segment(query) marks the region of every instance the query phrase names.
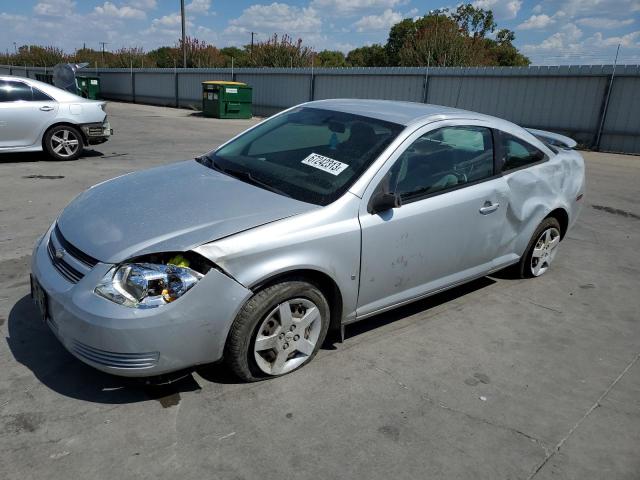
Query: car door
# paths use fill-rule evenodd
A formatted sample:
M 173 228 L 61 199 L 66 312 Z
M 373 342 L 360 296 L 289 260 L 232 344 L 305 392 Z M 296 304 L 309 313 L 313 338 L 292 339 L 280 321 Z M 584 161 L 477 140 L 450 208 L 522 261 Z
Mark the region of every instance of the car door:
M 444 126 L 426 126 L 409 137 L 387 163 L 366 190 L 359 216 L 362 232 L 361 272 L 357 316 L 363 317 L 489 272 L 505 259 L 500 259 L 502 241 L 501 230 L 505 221 L 507 190 L 504 180 L 496 174 L 492 130 L 478 121 L 461 125 L 453 122 Z M 367 206 L 370 197 L 381 182 L 389 182 L 390 188 L 403 199 L 401 207 L 374 214 L 369 213 Z
M 50 124 L 57 114 L 58 106 L 56 102 L 38 89 L 34 89 L 25 82 L 17 80 L 0 80 L 0 148 L 24 147 L 32 145 L 38 140 L 44 128 Z

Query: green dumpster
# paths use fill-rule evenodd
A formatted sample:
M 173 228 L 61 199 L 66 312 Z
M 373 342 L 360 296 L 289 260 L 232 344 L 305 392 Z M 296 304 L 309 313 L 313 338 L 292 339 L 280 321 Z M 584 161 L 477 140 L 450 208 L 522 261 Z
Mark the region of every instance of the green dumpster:
M 50 74 L 36 73 L 35 78 L 36 76 L 36 80 L 53 85 L 53 74 Z
M 202 109 L 204 117 L 210 117 L 228 119 L 247 119 L 252 117 L 252 87 L 240 82 L 218 81 L 206 81 L 202 82 L 203 90 Z
M 76 79 L 78 90 L 78 95 L 82 96 L 82 97 L 96 100 L 100 98 L 100 81 L 99 77 L 91 76 L 80 76 L 76 75 Z

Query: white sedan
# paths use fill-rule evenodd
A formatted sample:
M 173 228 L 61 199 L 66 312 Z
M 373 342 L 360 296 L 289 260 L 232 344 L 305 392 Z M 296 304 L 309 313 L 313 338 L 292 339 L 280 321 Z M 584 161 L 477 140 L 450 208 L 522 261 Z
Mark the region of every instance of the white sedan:
M 105 111 L 105 102 L 86 99 L 45 83 L 27 78 L 11 76 L 0 76 L 0 152 L 24 152 L 45 151 L 55 160 L 74 160 L 81 155 L 86 145 L 104 143 L 112 133 Z

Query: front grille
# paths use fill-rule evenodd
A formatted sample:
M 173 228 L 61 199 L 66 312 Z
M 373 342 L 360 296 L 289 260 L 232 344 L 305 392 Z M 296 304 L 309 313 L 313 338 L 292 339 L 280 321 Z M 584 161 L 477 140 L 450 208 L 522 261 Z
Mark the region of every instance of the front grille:
M 83 278 L 85 274 L 97 264 L 98 260 L 83 252 L 71 244 L 65 239 L 57 225 L 56 225 L 48 241 L 47 250 L 50 260 L 59 273 L 72 283 L 76 283 Z
M 119 353 L 106 351 L 89 346 L 74 339 L 71 346 L 74 353 L 80 357 L 88 361 L 112 368 L 129 369 L 136 369 L 149 368 L 157 365 L 159 358 L 159 352 L 133 353 Z
M 62 234 L 60 230 L 58 225 L 56 225 L 53 232 L 59 244 L 70 254 L 78 260 L 88 266 L 88 267 L 93 268 L 99 261 L 78 249 L 67 241 Z
M 85 276 L 80 272 L 70 265 L 62 258 L 57 258 L 54 245 L 51 239 L 48 244 L 47 249 L 49 256 L 55 268 L 68 280 L 73 283 L 76 283 Z

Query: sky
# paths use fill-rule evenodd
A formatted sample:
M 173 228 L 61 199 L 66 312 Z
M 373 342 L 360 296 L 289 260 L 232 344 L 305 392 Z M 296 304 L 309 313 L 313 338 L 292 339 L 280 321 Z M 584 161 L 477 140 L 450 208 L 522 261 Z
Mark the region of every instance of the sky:
M 286 33 L 319 51 L 325 49 L 347 51 L 357 47 L 374 43 L 385 43 L 390 26 L 404 18 L 419 17 L 433 9 L 446 8 L 453 10 L 459 4 L 444 0 L 284 0 L 259 2 L 247 0 L 186 0 L 187 34 L 221 47 L 247 45 L 254 31 L 256 41 L 265 40 L 274 33 Z M 180 35 L 180 0 L 0 0 L 0 49 L 5 52 L 25 44 L 54 45 L 70 53 L 85 46 L 99 50 L 101 42 L 106 42 L 106 50 L 137 46 L 148 50 L 164 45 L 174 45 Z M 515 45 L 537 65 L 613 63 L 617 47 L 621 45 L 619 63 L 633 64 L 640 63 L 640 0 L 471 0 L 475 6 L 492 10 L 499 27 L 512 29 L 516 34 Z

